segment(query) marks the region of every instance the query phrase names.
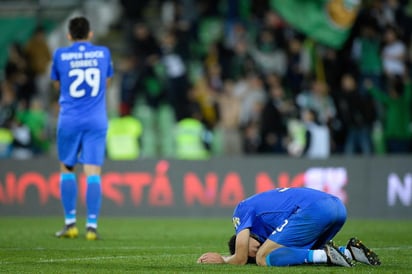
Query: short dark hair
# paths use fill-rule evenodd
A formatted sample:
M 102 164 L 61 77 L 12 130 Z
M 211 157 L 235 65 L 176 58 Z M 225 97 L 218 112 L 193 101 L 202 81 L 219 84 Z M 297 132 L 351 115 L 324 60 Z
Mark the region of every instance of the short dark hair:
M 76 18 L 72 18 L 69 22 L 69 32 L 73 40 L 83 40 L 88 38 L 88 35 L 90 31 L 90 25 L 88 19 L 84 17 L 74 17 Z
M 233 235 L 232 235 L 228 242 L 229 251 L 232 256 L 235 252 L 236 246 L 236 234 L 235 234 Z M 256 264 L 256 259 L 257 258 L 248 256 L 248 259 L 247 264 Z
M 236 242 L 236 235 L 232 235 L 228 242 L 229 251 L 232 256 L 235 252 Z

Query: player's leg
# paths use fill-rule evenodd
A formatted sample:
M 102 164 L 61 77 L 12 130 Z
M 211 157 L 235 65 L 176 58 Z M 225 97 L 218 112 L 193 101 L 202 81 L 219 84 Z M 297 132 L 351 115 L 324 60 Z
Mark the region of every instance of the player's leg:
M 327 243 L 334 238 L 335 235 L 339 232 L 343 225 L 345 221 L 346 217 L 346 210 L 344 206 L 338 198 L 335 198 L 325 202 L 324 208 L 328 208 L 333 209 L 336 213 L 334 218 L 330 218 L 331 222 L 325 231 L 319 238 L 312 248 L 314 249 L 322 247 Z M 348 242 L 346 246 L 340 246 L 339 249 L 340 252 L 345 255 L 352 260 L 367 264 L 376 266 L 381 264 L 378 255 L 362 243 L 363 242 L 356 238 L 351 238 Z
M 332 197 L 318 202 L 313 209 L 316 210 L 316 216 L 312 216 L 318 223 L 323 226 L 318 228 L 321 233 L 316 239 L 315 243 L 311 247 L 311 249 L 323 248 L 324 246 L 332 240 L 341 229 L 346 221 L 347 215 L 346 209 L 344 205 L 340 199 L 336 197 Z
M 84 170 L 86 177 L 87 188 L 86 191 L 86 203 L 87 211 L 86 230 L 87 228 L 86 238 L 90 240 L 94 240 L 98 238 L 97 229 L 102 197 L 101 182 L 101 166 L 103 165 L 105 154 L 105 150 L 106 130 L 95 130 L 86 132 L 83 138 L 83 147 L 81 156 L 81 161 L 84 165 Z
M 65 224 L 64 228 L 60 231 L 56 233 L 56 237 L 61 237 L 74 238 L 78 236 L 78 230 L 76 226 L 76 216 L 77 194 L 77 185 L 76 176 L 74 172 L 74 167 L 77 162 L 77 156 L 80 144 L 81 135 L 76 131 L 71 131 L 68 129 L 59 129 L 57 133 L 57 142 L 58 156 L 61 162 L 60 165 L 60 190 L 61 200 L 64 212 Z
M 348 242 L 346 246 L 341 246 L 338 248 L 341 253 L 346 255 L 349 259 L 364 263 L 370 265 L 380 265 L 381 263 L 377 254 L 367 247 L 359 240 L 356 238 L 351 238 Z M 323 246 L 327 243 L 339 232 L 345 221 L 346 215 L 346 210 L 344 206 L 338 198 L 334 198 L 336 199 L 328 201 L 328 205 L 324 206 L 328 208 L 333 208 L 337 212 L 334 220 L 325 232 L 320 236 L 318 241 L 314 246 L 314 248 Z
M 346 219 L 346 211 L 340 202 L 333 199 L 327 199 L 319 201 L 304 209 L 299 209 L 294 213 L 279 226 L 273 232 L 259 250 L 258 255 L 262 256 L 262 252 L 266 252 L 265 261 L 266 265 L 271 266 L 277 266 L 292 265 L 310 263 L 329 263 L 348 267 L 352 266 L 350 261 L 332 244 L 326 245 L 323 241 L 329 239 L 335 235 L 343 225 Z M 277 248 L 272 251 L 264 245 L 270 241 L 283 247 Z M 326 230 L 331 230 L 327 237 L 323 235 Z M 318 247 L 314 250 L 309 250 L 314 246 Z M 322 245 L 318 245 L 321 237 Z M 257 260 L 262 259 L 257 257 Z
M 309 251 L 308 249 L 300 248 L 294 248 L 282 246 L 275 242 L 267 239 L 262 245 L 259 249 L 256 256 L 256 263 L 261 266 L 283 266 L 298 265 L 303 264 L 306 262 Z
M 326 264 L 349 267 L 353 266 L 352 262 L 340 252 L 338 248 L 331 243 L 326 245 L 323 249 L 311 250 L 304 248 L 282 246 L 268 239 L 259 249 L 256 259 L 257 264 L 263 266 L 287 266 L 307 264 Z
M 89 240 L 95 240 L 99 238 L 97 233 L 98 219 L 99 214 L 101 205 L 102 194 L 101 187 L 101 178 L 100 174 L 101 170 L 100 166 L 91 165 L 85 164 L 84 169 L 86 176 L 86 181 L 87 185 L 86 192 L 86 205 L 87 209 L 86 230 L 86 238 Z

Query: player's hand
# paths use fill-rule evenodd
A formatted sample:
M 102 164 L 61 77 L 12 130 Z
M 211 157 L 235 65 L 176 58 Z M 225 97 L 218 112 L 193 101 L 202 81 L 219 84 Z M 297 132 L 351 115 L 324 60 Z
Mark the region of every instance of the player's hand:
M 209 253 L 205 253 L 198 258 L 197 263 L 212 264 L 223 264 L 224 262 L 223 258 L 222 257 L 219 253 L 211 252 L 207 252 Z

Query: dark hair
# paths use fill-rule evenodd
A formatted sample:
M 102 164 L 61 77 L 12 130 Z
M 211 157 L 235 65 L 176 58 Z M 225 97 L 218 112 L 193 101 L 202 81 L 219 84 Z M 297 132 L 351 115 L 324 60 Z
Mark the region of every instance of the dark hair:
M 88 35 L 90 31 L 90 25 L 88 20 L 84 17 L 74 17 L 76 18 L 72 18 L 69 22 L 69 32 L 73 40 L 83 40 L 88 38 Z
M 232 256 L 235 252 L 236 246 L 236 234 L 234 235 L 232 235 L 228 242 L 229 251 Z M 257 258 L 248 256 L 247 264 L 256 264 L 256 259 Z
M 236 244 L 235 246 L 236 239 L 236 235 L 235 235 L 231 236 L 231 237 L 228 242 L 229 251 L 232 256 L 235 252 L 235 250 Z

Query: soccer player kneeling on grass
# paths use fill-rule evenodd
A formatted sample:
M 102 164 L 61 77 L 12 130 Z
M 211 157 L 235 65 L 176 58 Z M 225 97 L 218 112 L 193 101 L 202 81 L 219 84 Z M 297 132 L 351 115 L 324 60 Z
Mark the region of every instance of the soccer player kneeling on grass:
M 198 263 L 213 264 L 221 264 L 225 263 L 240 265 L 251 263 L 255 263 L 260 266 L 287 266 L 309 264 L 325 264 L 352 267 L 355 261 L 374 266 L 381 264 L 377 255 L 356 238 L 351 238 L 345 246 L 338 247 L 332 241 L 333 237 L 339 232 L 346 220 L 346 209 L 343 203 L 336 197 L 321 191 L 308 188 L 279 188 L 254 195 L 240 202 L 235 209 L 233 215 L 233 223 L 236 233 L 228 242 L 231 255 L 226 256 L 213 252 L 208 252 L 200 256 L 197 261 Z

